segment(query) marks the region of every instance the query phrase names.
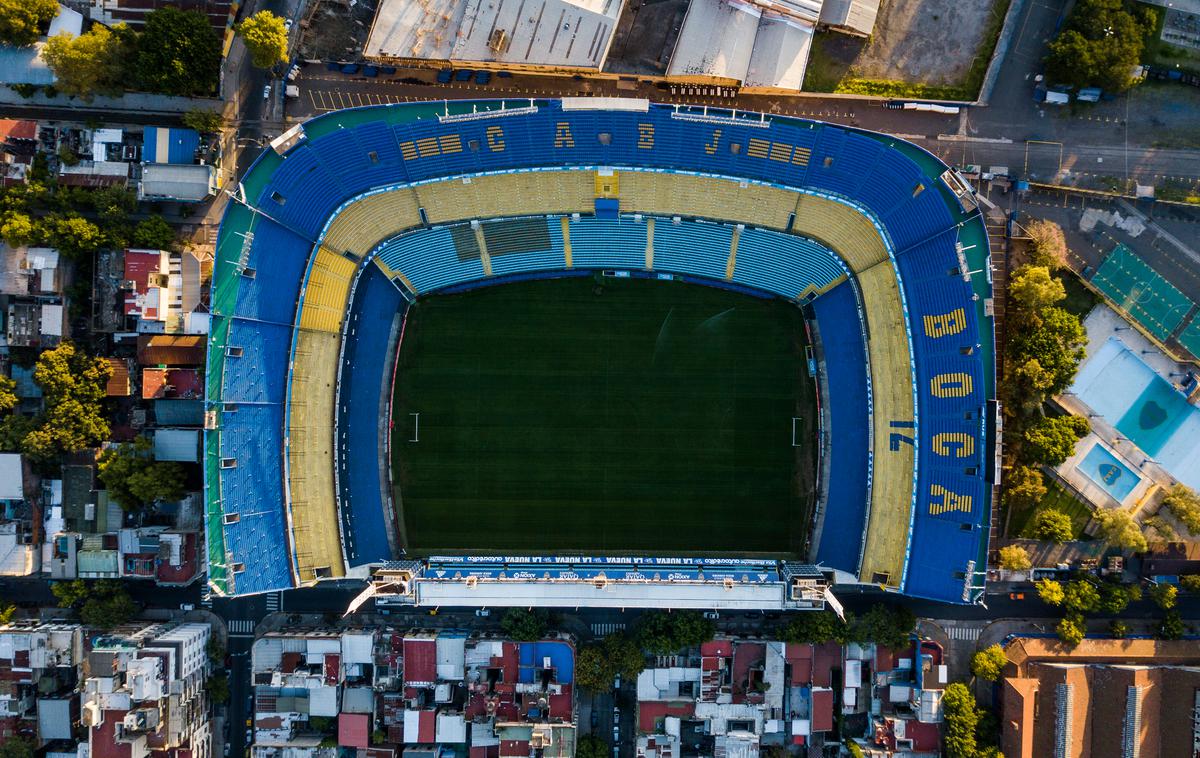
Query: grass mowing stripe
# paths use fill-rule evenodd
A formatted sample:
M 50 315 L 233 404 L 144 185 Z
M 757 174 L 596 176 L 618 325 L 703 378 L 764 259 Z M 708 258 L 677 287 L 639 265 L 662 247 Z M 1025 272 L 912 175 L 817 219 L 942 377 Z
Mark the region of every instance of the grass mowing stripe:
M 393 463 L 411 551 L 576 551 L 592 553 L 794 554 L 804 549 L 816 455 L 810 444 L 792 448 L 792 416 L 800 416 L 806 441 L 815 431 L 815 399 L 803 360 L 803 322 L 796 306 L 684 283 L 599 278 L 525 282 L 424 300 L 411 309 L 400 356 L 393 407 Z M 420 413 L 420 440 L 413 444 L 411 413 Z

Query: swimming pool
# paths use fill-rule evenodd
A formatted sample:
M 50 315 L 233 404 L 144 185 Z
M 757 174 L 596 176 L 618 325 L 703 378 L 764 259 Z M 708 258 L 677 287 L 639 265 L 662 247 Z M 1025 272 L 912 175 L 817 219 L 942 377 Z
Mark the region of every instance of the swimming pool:
M 1084 402 L 1145 453 L 1156 460 L 1176 478 L 1194 488 L 1200 488 L 1200 411 L 1121 342 L 1110 337 L 1082 366 L 1071 389 Z
M 1119 502 L 1123 502 L 1136 487 L 1141 477 L 1122 461 L 1102 443 L 1097 442 L 1076 467 L 1079 472 L 1107 492 Z

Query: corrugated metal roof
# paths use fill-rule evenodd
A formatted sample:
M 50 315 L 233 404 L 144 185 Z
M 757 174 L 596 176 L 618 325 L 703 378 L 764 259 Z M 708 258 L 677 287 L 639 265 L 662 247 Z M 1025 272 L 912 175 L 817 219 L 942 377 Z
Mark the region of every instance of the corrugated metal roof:
M 196 131 L 189 129 L 154 127 L 146 127 L 144 131 L 143 161 L 147 163 L 190 164 L 195 163 L 195 155 L 200 143 L 200 136 Z
M 158 461 L 199 462 L 200 435 L 200 429 L 157 429 L 154 434 L 154 457 Z
M 204 422 L 203 400 L 173 399 L 159 399 L 154 402 L 154 413 L 157 424 L 164 426 L 202 426 Z
M 866 35 L 871 35 L 879 9 L 879 0 L 825 0 L 820 13 L 820 23 L 852 29 Z
M 144 166 L 142 179 L 139 185 L 139 198 L 144 199 L 151 198 L 168 199 L 189 202 L 199 202 L 208 197 L 215 190 L 215 177 L 212 167 L 207 165 L 191 165 L 156 163 L 149 163 Z

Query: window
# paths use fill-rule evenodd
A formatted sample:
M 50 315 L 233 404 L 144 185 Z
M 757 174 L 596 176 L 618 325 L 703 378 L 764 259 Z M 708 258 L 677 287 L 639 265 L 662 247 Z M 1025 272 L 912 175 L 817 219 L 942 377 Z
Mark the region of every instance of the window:
M 368 151 L 368 158 L 372 164 L 377 164 L 379 161 L 378 155 L 376 151 Z
M 237 464 L 237 458 L 222 458 L 220 461 L 220 468 L 227 469 L 236 468 Z
M 249 279 L 254 279 L 256 276 L 256 270 L 252 267 L 245 267 L 241 273 L 242 276 Z
M 271 195 L 271 199 L 278 204 L 282 205 L 286 203 L 286 198 L 281 194 L 277 191 L 272 191 Z
M 612 141 L 612 137 L 611 133 L 606 132 L 602 132 L 597 135 L 598 140 L 601 145 L 610 145 Z
M 242 357 L 244 351 L 242 347 L 238 346 L 227 346 L 226 351 L 226 356 L 231 357 Z

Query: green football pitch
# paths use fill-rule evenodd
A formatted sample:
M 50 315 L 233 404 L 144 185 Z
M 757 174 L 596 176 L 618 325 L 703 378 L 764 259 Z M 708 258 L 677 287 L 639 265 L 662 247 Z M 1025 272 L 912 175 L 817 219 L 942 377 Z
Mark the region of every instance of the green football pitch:
M 466 552 L 790 556 L 804 551 L 815 475 L 815 405 L 813 381 L 807 374 L 802 313 L 793 305 L 680 282 L 596 277 L 525 282 L 424 299 L 410 309 L 398 358 L 393 402 L 391 447 L 395 501 L 406 547 L 414 554 Z

